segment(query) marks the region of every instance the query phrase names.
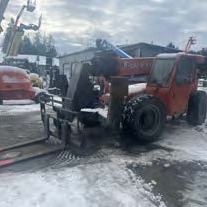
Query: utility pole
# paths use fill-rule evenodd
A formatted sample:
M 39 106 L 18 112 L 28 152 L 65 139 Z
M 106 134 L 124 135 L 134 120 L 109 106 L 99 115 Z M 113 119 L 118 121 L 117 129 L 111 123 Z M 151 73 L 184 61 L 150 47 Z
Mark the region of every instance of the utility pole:
M 190 52 L 191 46 L 196 44 L 196 38 L 194 37 L 190 37 L 188 41 L 184 51 L 186 54 Z

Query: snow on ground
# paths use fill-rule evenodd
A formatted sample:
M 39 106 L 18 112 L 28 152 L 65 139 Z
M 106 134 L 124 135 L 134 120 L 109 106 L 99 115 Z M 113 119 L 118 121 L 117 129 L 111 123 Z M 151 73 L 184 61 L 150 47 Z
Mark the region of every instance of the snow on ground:
M 187 125 L 187 123 L 182 123 L 181 126 L 168 126 L 172 128 L 170 130 L 165 132 L 163 136 L 163 140 L 159 141 L 158 144 L 164 147 L 165 147 L 175 150 L 169 154 L 172 160 L 181 161 L 195 161 L 199 160 L 207 162 L 207 123 L 199 127 L 193 128 L 192 127 Z
M 199 160 L 207 162 L 207 119 L 206 121 L 203 125 L 196 127 L 189 126 L 185 120 L 181 120 L 176 124 L 171 124 L 167 125 L 166 129 L 162 137 L 162 140 L 157 143 L 158 145 L 169 148 L 174 150 L 169 154 L 170 158 L 170 159 L 178 161 L 195 161 Z M 207 92 L 207 88 L 203 87 L 200 87 L 199 90 L 202 90 Z
M 158 148 L 158 149 L 136 155 L 130 155 L 126 154 L 122 151 L 110 150 L 106 153 L 109 155 L 109 160 L 104 162 L 102 161 L 96 163 L 84 164 L 73 167 L 69 167 L 65 166 L 47 170 L 43 170 L 31 173 L 16 173 L 12 174 L 8 173 L 0 175 L 0 196 L 1 194 L 0 206 L 8 207 L 13 206 L 19 207 L 20 206 L 31 207 L 35 206 L 44 207 L 49 206 L 53 207 L 78 206 L 124 206 L 137 207 L 166 206 L 161 197 L 153 194 L 153 185 L 157 182 L 146 183 L 140 176 L 136 176 L 131 170 L 126 167 L 129 164 L 143 165 L 145 166 L 152 165 L 152 161 L 166 160 L 165 166 L 168 167 L 174 162 L 178 162 L 188 161 L 186 162 L 202 161 L 206 162 L 207 156 L 207 139 L 206 134 L 201 130 L 206 127 L 204 125 L 199 128 L 194 128 L 187 125 L 185 121 L 180 121 L 179 124 L 168 124 L 163 135 L 163 139 L 156 143 L 156 145 L 169 148 L 172 151 L 168 151 Z M 198 175 L 195 179 L 188 187 L 189 188 L 183 193 L 184 198 L 189 202 L 185 205 L 190 207 L 193 199 L 204 205 L 206 192 L 203 185 L 207 176 L 205 172 L 204 175 Z
M 151 192 L 151 186 L 144 183 L 141 178 L 139 180 L 135 179 L 135 184 L 130 177 L 130 172 L 125 170 L 125 166 L 121 165 L 120 166 L 116 163 L 110 162 L 108 163 L 99 163 L 92 165 L 80 165 L 73 168 L 67 168 L 56 170 L 50 170 L 46 172 L 40 172 L 24 174 L 5 174 L 1 175 L 0 184 L 0 196 L 1 194 L 0 206 L 9 207 L 13 206 L 18 207 L 32 207 L 36 206 L 41 207 L 58 207 L 56 206 L 66 207 L 70 206 L 75 207 L 115 206 L 144 207 L 150 207 L 157 206 L 164 207 L 165 205 L 161 200 L 161 196 L 154 196 Z
M 35 104 L 35 102 L 31 100 L 6 100 L 8 101 L 3 101 L 3 105 L 0 105 L 0 115 L 11 115 L 20 113 L 36 111 L 40 111 L 40 107 L 39 104 Z
M 78 165 L 74 167 L 69 167 L 65 166 L 53 169 L 51 168 L 28 173 L 8 173 L 0 174 L 0 196 L 1 194 L 0 206 L 9 207 L 13 206 L 20 207 L 32 207 L 36 206 L 41 207 L 47 207 L 45 206 L 55 207 L 59 206 L 63 207 L 70 206 L 74 207 L 89 206 L 124 206 L 137 207 L 166 206 L 161 196 L 153 194 L 153 185 L 157 185 L 152 179 L 151 183 L 146 183 L 141 176 L 137 176 L 127 167 L 128 163 L 143 166 L 153 165 L 153 161 L 165 160 L 165 167 L 169 167 L 174 162 L 178 163 L 187 162 L 203 162 L 207 164 L 207 122 L 201 126 L 197 127 L 189 126 L 184 120 L 180 120 L 174 123 L 168 123 L 162 137 L 162 139 L 155 143 L 157 149 L 133 155 L 129 155 L 122 151 L 112 150 L 108 150 L 108 160 L 104 162 L 100 162 Z M 206 187 L 207 172 L 199 172 L 192 181 L 188 185 L 187 189 L 182 194 L 187 202 L 186 206 L 191 206 L 192 202 L 199 204 L 193 206 L 206 206 Z M 2 111 L 15 112 L 26 112 L 30 110 L 35 110 L 39 111 L 39 105 L 32 104 L 30 105 L 14 106 L 7 102 L 6 105 L 0 106 L 0 114 Z
M 202 207 L 207 206 L 206 201 L 206 193 L 207 185 L 206 181 L 207 177 L 207 173 L 205 172 L 199 172 L 195 177 L 190 184 L 187 185 L 187 189 L 183 192 L 182 191 L 183 199 L 184 200 L 186 201 L 184 207 L 188 207 L 190 206 L 197 207 Z M 194 203 L 194 205 L 191 204 Z
M 152 162 L 160 159 L 165 160 L 168 162 L 194 162 L 198 161 L 207 162 L 207 122 L 203 125 L 199 127 L 193 127 L 188 125 L 184 120 L 181 124 L 175 126 L 170 124 L 167 125 L 163 134 L 160 140 L 154 143 L 155 146 L 157 146 L 158 150 L 152 150 L 146 153 L 141 153 L 136 157 L 131 157 L 130 162 L 135 162 L 142 165 L 152 165 Z M 122 158 L 122 161 L 126 161 L 130 158 L 126 156 Z

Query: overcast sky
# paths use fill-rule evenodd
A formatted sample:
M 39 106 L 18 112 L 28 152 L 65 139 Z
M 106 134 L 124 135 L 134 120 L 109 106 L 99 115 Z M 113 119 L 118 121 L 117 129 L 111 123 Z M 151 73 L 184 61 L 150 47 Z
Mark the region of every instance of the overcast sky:
M 43 20 L 41 30 L 43 32 L 51 33 L 54 37 L 59 53 L 72 52 L 80 50 L 89 46 L 94 46 L 95 38 L 105 38 L 116 44 L 126 44 L 142 42 L 147 42 L 165 46 L 171 41 L 183 49 L 189 36 L 196 36 L 197 40 L 197 45 L 192 49 L 199 49 L 207 46 L 207 0 L 72 0 L 37 0 L 37 10 L 33 13 L 25 12 L 21 20 L 23 23 L 32 23 L 37 24 L 39 15 L 43 13 Z M 8 19 L 15 16 L 20 9 L 23 3 L 26 3 L 26 0 L 11 0 L 5 14 L 5 19 L 3 23 L 5 29 Z M 3 35 L 1 34 L 1 40 Z

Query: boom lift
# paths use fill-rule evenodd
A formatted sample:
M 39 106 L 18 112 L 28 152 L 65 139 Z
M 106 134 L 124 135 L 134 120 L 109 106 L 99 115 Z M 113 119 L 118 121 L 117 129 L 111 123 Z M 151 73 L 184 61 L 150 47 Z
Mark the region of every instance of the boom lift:
M 122 50 L 120 49 L 116 46 L 112 44 L 106 40 L 102 39 L 97 39 L 96 41 L 96 45 L 98 49 L 106 50 L 110 50 L 110 49 L 114 51 L 117 55 L 123 58 L 132 58 L 131 56 L 126 53 Z
M 111 54 L 104 56 L 101 52 L 100 56 L 98 53 L 96 56 L 92 61 L 92 66 L 99 69 L 99 73 L 103 73 L 106 76 L 116 75 L 128 77 L 130 78 L 130 82 L 138 83 L 139 82 L 146 82 L 146 78 L 149 74 L 151 70 L 154 58 L 150 57 L 146 57 L 142 58 L 138 57 L 134 58 L 129 55 L 125 52 L 116 46 L 103 39 L 97 39 L 96 42 L 96 47 L 101 50 L 106 52 L 110 50 L 111 50 L 115 53 L 117 57 L 112 56 Z M 97 70 L 98 69 L 93 70 L 96 72 Z
M 13 29 L 8 45 L 6 55 L 6 57 L 11 56 L 16 56 L 18 53 L 21 41 L 25 30 L 29 30 L 38 31 L 41 26 L 41 24 L 42 16 L 40 16 L 38 25 L 31 24 L 27 25 L 21 23 L 20 26 L 18 26 L 19 20 L 21 17 L 25 9 L 29 12 L 33 12 L 35 10 L 36 6 L 36 1 L 27 0 L 27 5 L 23 5 L 20 11 L 17 16 L 14 24 Z

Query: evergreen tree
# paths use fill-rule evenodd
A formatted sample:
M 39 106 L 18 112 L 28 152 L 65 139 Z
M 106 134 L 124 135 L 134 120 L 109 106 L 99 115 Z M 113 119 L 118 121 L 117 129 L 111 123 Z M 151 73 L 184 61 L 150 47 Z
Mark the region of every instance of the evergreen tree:
M 176 47 L 173 42 L 169 42 L 171 43 L 168 43 L 166 47 L 176 49 Z
M 199 51 L 196 53 L 204 56 L 207 56 L 207 48 L 202 48 L 203 49 Z
M 31 40 L 28 36 L 24 36 L 24 37 L 21 44 L 20 50 L 20 54 L 30 54 L 30 55 L 34 53 L 34 49 L 35 49 L 33 44 L 32 44 Z
M 34 38 L 34 41 L 35 55 L 40 55 L 44 56 L 46 52 L 46 46 L 43 41 L 42 35 L 40 33 L 39 31 L 38 34 L 37 32 Z
M 53 37 L 50 35 L 48 36 L 44 34 L 43 36 L 40 32 L 36 33 L 32 41 L 29 36 L 25 35 L 22 42 L 20 50 L 21 55 L 22 54 L 27 54 L 43 56 L 55 57 L 57 56 L 57 52 L 55 47 Z
M 55 47 L 54 44 L 54 40 L 52 36 L 53 35 L 49 35 L 49 38 L 48 36 L 46 43 L 47 41 L 46 47 L 47 45 L 47 56 L 50 57 L 56 57 L 57 56 L 57 52 Z
M 54 40 L 52 36 L 53 35 L 49 35 L 43 34 L 43 35 L 39 32 L 37 32 L 33 38 L 31 38 L 27 35 L 24 35 L 21 45 L 19 49 L 19 53 L 22 54 L 35 55 L 52 57 L 56 57 L 57 55 L 57 51 L 55 47 Z M 2 47 L 2 52 L 6 53 L 7 51 L 8 46 L 13 34 L 14 24 L 14 19 L 12 18 L 9 23 L 7 28 L 5 32 L 4 39 Z

